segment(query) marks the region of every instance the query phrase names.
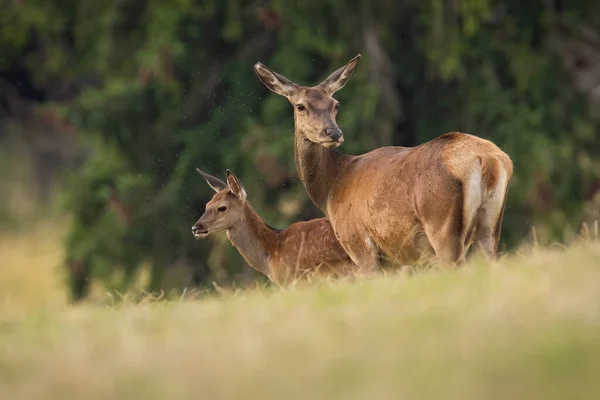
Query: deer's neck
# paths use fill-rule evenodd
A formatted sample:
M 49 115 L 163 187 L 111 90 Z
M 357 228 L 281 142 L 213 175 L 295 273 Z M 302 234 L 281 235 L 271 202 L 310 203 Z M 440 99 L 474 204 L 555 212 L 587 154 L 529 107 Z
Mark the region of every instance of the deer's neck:
M 328 149 L 319 144 L 310 141 L 296 131 L 295 138 L 294 154 L 298 174 L 310 197 L 314 204 L 327 214 L 327 200 L 335 182 L 339 179 L 345 168 L 351 156 L 344 154 L 332 149 Z
M 255 269 L 271 278 L 272 272 L 270 265 L 271 254 L 278 244 L 279 236 L 278 232 L 267 225 L 260 217 L 250 205 L 246 203 L 244 207 L 244 214 L 241 220 L 233 227 L 227 230 L 227 236 L 230 241 L 238 250 L 247 262 Z

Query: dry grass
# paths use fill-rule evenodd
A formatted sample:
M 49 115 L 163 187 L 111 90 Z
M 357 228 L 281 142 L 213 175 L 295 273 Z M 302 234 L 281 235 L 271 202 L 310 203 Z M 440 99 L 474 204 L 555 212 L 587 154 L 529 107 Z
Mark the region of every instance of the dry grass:
M 60 283 L 52 268 L 61 255 L 42 232 L 33 248 L 2 238 L 0 280 L 3 302 L 0 323 L 0 399 L 222 399 L 226 398 L 263 399 L 390 399 L 407 398 L 430 399 L 596 399 L 600 394 L 600 245 L 583 243 L 566 250 L 536 251 L 526 256 L 515 256 L 492 266 L 478 263 L 457 271 L 419 273 L 409 278 L 397 275 L 352 282 L 302 284 L 288 290 L 259 290 L 220 295 L 204 299 L 106 307 L 96 305 L 66 306 Z M 18 276 L 19 264 L 26 262 L 31 268 L 25 279 Z
M 9 231 L 0 231 L 0 310 L 3 314 L 24 312 L 32 309 L 64 307 L 67 298 L 64 286 L 64 281 L 59 266 L 62 261 L 63 253 L 61 242 L 63 231 L 64 221 L 56 221 L 52 223 L 48 222 L 33 230 Z

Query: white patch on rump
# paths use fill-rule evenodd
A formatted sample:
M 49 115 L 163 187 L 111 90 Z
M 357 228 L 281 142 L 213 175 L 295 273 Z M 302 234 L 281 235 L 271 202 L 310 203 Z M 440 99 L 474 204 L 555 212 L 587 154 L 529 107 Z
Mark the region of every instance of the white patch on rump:
M 482 215 L 481 225 L 491 228 L 494 227 L 502 210 L 503 203 L 507 187 L 507 171 L 503 168 L 499 168 L 500 175 L 495 186 L 487 189 L 483 203 L 485 211 Z
M 465 184 L 463 192 L 464 197 L 463 212 L 463 225 L 466 229 L 470 228 L 477 213 L 482 204 L 482 196 L 483 192 L 482 183 L 482 173 L 481 166 L 478 166 L 478 168 L 474 168 Z

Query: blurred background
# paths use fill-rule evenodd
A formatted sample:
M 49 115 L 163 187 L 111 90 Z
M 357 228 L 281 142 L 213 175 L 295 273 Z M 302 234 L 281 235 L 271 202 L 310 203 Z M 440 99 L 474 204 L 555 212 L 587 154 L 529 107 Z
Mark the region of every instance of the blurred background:
M 501 250 L 509 251 L 530 238 L 533 226 L 539 243 L 568 241 L 584 223 L 599 219 L 600 207 L 600 2 L 545 0 L 360 0 L 354 1 L 212 0 L 0 0 L 0 276 L 2 291 L 22 291 L 22 283 L 45 302 L 49 300 L 44 288 L 57 282 L 57 299 L 82 299 L 94 292 L 140 288 L 147 290 L 246 286 L 265 279 L 247 267 L 222 233 L 198 242 L 189 231 L 213 193 L 196 171 L 197 167 L 222 178 L 229 167 L 245 184 L 250 200 L 265 221 L 277 227 L 321 215 L 309 200 L 297 178 L 293 156 L 293 109 L 286 99 L 269 92 L 254 75 L 253 64 L 259 60 L 298 83 L 315 85 L 358 53 L 364 55 L 350 83 L 335 96 L 342 104 L 338 120 L 347 138 L 342 150 L 353 155 L 386 145 L 414 146 L 449 131 L 464 131 L 492 140 L 513 158 L 515 170 L 504 220 Z

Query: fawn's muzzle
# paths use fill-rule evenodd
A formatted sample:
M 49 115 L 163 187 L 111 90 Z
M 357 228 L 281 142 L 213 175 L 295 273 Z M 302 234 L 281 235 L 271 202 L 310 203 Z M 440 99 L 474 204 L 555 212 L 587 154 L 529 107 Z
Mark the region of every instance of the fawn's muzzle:
M 208 234 L 208 230 L 201 224 L 197 224 L 192 227 L 192 232 L 195 237 L 200 238 L 206 237 Z

